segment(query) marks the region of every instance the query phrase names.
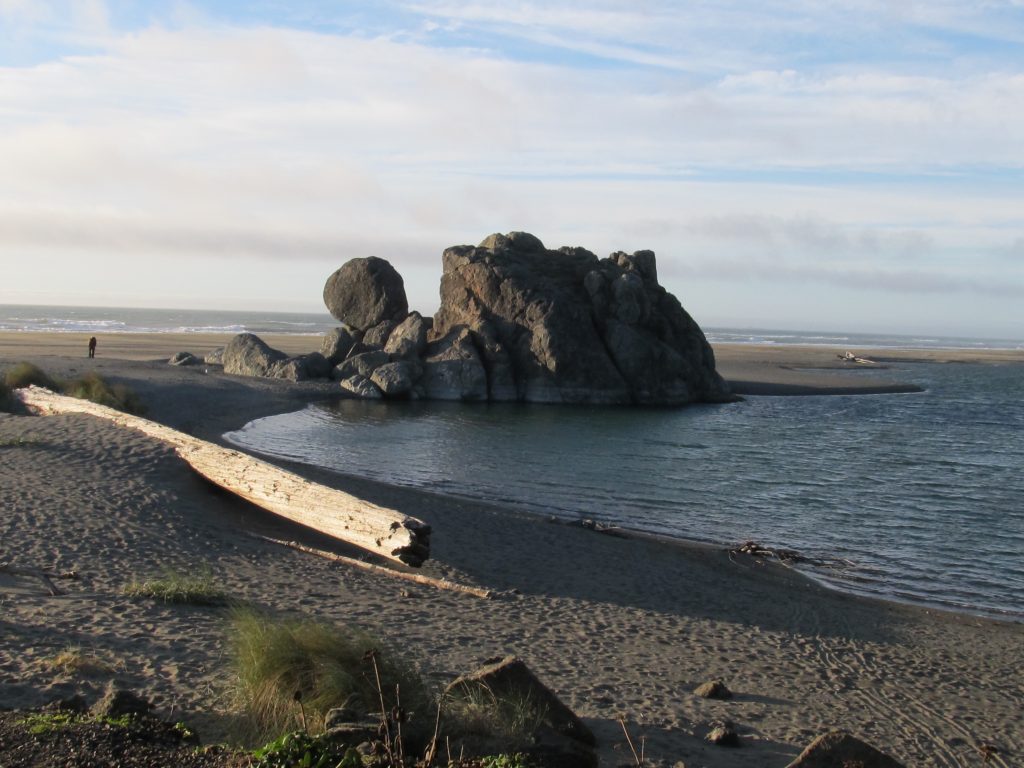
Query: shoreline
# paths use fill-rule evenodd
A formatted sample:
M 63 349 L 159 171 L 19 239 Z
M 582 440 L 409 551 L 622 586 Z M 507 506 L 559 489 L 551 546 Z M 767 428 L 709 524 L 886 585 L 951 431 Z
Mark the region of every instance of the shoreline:
M 754 344 L 729 342 L 713 345 L 717 369 L 736 394 L 762 396 L 892 394 L 921 392 L 921 387 L 894 378 L 891 366 L 915 362 L 991 364 L 1024 364 L 1024 350 L 981 350 L 861 348 L 862 356 L 874 361 L 871 365 L 850 364 L 837 358 L 847 351 L 845 347 L 808 345 Z M 227 343 L 235 333 L 128 333 L 100 333 L 96 360 L 125 360 L 143 362 L 165 361 L 177 352 L 188 351 L 200 357 Z M 0 360 L 32 359 L 37 356 L 84 360 L 89 333 L 1 331 L 0 336 Z M 319 351 L 321 336 L 293 334 L 262 334 L 261 338 L 271 346 L 290 355 Z
M 156 604 L 125 598 L 120 590 L 130 578 L 149 578 L 167 567 L 188 571 L 208 568 L 230 593 L 269 610 L 357 625 L 402 648 L 435 681 L 442 682 L 492 656 L 515 652 L 596 731 L 603 766 L 630 762 L 618 717 L 646 741 L 649 760 L 666 768 L 678 761 L 715 768 L 783 766 L 824 729 L 841 726 L 909 765 L 974 765 L 979 742 L 999 747 L 999 765 L 1012 765 L 1024 750 L 1019 704 L 1024 692 L 1016 671 L 1024 664 L 1024 624 L 839 592 L 789 568 L 733 561 L 715 544 L 643 534 L 619 538 L 572 525 L 554 525 L 520 510 L 276 460 L 307 477 L 425 520 L 435 528 L 432 555 L 422 573 L 515 594 L 490 602 L 391 582 L 249 538 L 249 530 L 345 553 L 345 548 L 209 489 L 161 444 L 89 417 L 0 417 L 0 502 L 10 511 L 0 522 L 3 557 L 23 565 L 80 571 L 83 580 L 62 597 L 50 597 L 29 580 L 0 580 L 0 683 L 4 706 L 28 706 L 106 682 L 55 674 L 46 661 L 71 644 L 117 662 L 111 675 L 215 739 L 225 724 L 224 619 L 214 610 Z M 131 359 L 111 356 L 118 341 L 100 337 L 99 358 L 63 355 L 45 339 L 10 348 L 0 333 L 0 367 L 28 358 L 58 377 L 93 371 L 135 390 L 150 409 L 147 417 L 213 441 L 257 418 L 296 409 L 333 395 L 334 387 L 225 376 L 166 365 L 167 356 L 190 347 L 130 345 Z M 737 722 L 745 748 L 725 751 L 702 740 L 716 718 Z M 691 693 L 698 683 L 720 676 L 737 695 L 730 703 L 700 699 Z M 774 376 L 775 356 L 760 365 Z
M 679 536 L 616 525 L 607 525 L 599 518 L 591 519 L 597 529 L 589 528 L 583 521 L 546 515 L 513 504 L 393 482 L 368 478 L 283 457 L 246 447 L 223 439 L 223 443 L 328 485 L 371 487 L 376 486 L 391 492 L 405 492 L 435 499 L 437 503 L 449 502 L 468 505 L 484 505 L 503 515 L 515 516 L 533 523 L 577 528 L 613 538 L 640 540 L 685 550 L 727 554 L 730 548 L 746 543 L 740 540 L 726 541 Z M 758 558 L 771 568 L 780 568 L 828 592 L 872 603 L 927 612 L 937 612 L 969 619 L 980 619 L 1001 623 L 1024 626 L 1024 613 L 934 603 L 842 587 L 819 575 L 813 570 L 762 557 Z

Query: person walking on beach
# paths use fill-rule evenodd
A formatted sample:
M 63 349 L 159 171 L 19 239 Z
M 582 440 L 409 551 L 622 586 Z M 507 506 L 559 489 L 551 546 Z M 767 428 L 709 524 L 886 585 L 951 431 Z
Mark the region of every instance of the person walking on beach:
M 88 346 L 88 358 L 95 358 L 95 352 L 97 344 L 97 340 L 95 336 L 94 336 L 89 339 Z

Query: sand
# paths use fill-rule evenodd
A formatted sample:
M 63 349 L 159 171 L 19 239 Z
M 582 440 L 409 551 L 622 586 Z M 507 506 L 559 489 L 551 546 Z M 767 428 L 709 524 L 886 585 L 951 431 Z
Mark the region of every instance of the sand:
M 508 509 L 292 466 L 316 479 L 423 519 L 434 527 L 432 557 L 423 572 L 516 594 L 488 601 L 375 576 L 250 538 L 252 532 L 346 550 L 207 487 L 161 444 L 87 416 L 32 417 L 0 415 L 0 562 L 78 573 L 81 580 L 58 582 L 68 594 L 51 597 L 38 579 L 0 575 L 0 707 L 31 707 L 74 691 L 97 691 L 112 678 L 152 699 L 163 715 L 195 723 L 205 738 L 221 737 L 229 723 L 231 675 L 223 609 L 167 606 L 123 596 L 124 585 L 172 569 L 210 572 L 228 592 L 263 607 L 363 627 L 403 652 L 439 684 L 493 656 L 516 652 L 596 731 L 604 765 L 632 764 L 618 718 L 623 717 L 653 766 L 785 766 L 816 734 L 842 726 L 913 767 L 980 765 L 979 744 L 998 748 L 989 765 L 1009 766 L 1024 763 L 1023 683 L 1024 625 L 858 598 L 830 591 L 781 566 L 735 561 L 717 548 L 607 535 L 512 513 Z M 332 388 L 229 377 L 205 368 L 175 369 L 161 361 L 183 348 L 200 354 L 216 343 L 207 337 L 101 337 L 97 360 L 85 360 L 85 342 L 43 334 L 0 334 L 0 367 L 27 358 L 64 377 L 91 369 L 135 388 L 156 420 L 212 440 L 256 417 L 297 408 Z M 835 351 L 719 348 L 723 371 L 742 370 L 771 384 L 772 376 L 807 373 L 824 392 L 834 376 L 865 376 L 821 371 Z M 108 665 L 91 676 L 63 674 L 50 661 L 67 648 L 80 648 Z M 714 719 L 731 719 L 744 737 L 742 749 L 706 746 L 702 737 Z M 691 694 L 696 685 L 718 676 L 737 694 L 731 702 L 708 701 Z M 315 339 L 290 337 L 293 352 L 316 348 Z

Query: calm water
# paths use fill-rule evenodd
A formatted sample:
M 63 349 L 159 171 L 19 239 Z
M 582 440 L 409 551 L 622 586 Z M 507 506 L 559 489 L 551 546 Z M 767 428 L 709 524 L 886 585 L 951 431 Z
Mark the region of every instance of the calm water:
M 1024 618 L 1024 367 L 921 364 L 896 367 L 887 375 L 921 384 L 926 393 L 893 396 L 753 397 L 741 404 L 672 410 L 503 405 L 346 402 L 256 422 L 232 437 L 246 447 L 385 481 L 493 501 L 565 519 L 588 518 L 685 538 L 733 543 L 748 539 L 850 564 L 818 575 L 855 591 Z M 0 331 L 322 333 L 338 324 L 327 314 L 0 305 Z M 979 339 L 774 330 L 708 328 L 711 342 L 877 347 L 1022 349 L 1023 339 Z
M 1024 618 L 1024 367 L 921 364 L 902 365 L 887 375 L 921 384 L 927 392 L 912 395 L 777 397 L 750 397 L 745 403 L 669 410 L 525 405 L 341 402 L 253 422 L 229 438 L 246 448 L 394 483 L 503 503 L 537 513 L 569 519 L 587 518 L 685 538 L 729 543 L 752 540 L 848 564 L 815 574 L 846 589 L 906 600 Z

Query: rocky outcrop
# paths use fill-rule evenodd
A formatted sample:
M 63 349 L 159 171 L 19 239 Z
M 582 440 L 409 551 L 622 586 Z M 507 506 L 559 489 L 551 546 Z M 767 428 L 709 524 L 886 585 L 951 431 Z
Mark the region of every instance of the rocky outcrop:
M 387 362 L 375 368 L 370 376 L 370 380 L 376 385 L 385 396 L 392 397 L 399 397 L 410 393 L 420 372 L 418 363 L 414 363 L 410 361 Z
M 224 373 L 248 376 L 269 376 L 273 366 L 288 358 L 284 353 L 272 348 L 255 335 L 248 333 L 235 335 L 225 347 L 223 358 Z
M 344 324 L 325 336 L 320 353 L 289 359 L 247 333 L 234 338 L 224 353 L 225 373 L 304 379 L 330 376 L 351 394 L 362 397 L 421 398 L 448 400 L 674 405 L 696 402 L 726 402 L 734 399 L 715 369 L 714 355 L 701 330 L 676 299 L 658 284 L 656 259 L 653 251 L 617 252 L 604 259 L 581 247 L 548 250 L 538 238 L 526 232 L 490 235 L 478 246 L 455 246 L 444 251 L 439 312 L 432 318 L 409 312 L 402 279 L 389 263 L 376 257 L 352 259 L 326 280 L 323 298 L 330 312 Z
M 433 336 L 440 337 L 462 326 L 469 329 L 487 367 L 490 399 L 512 399 L 538 402 L 675 404 L 728 401 L 733 398 L 715 369 L 713 352 L 698 326 L 670 293 L 658 284 L 654 252 L 617 253 L 603 259 L 580 247 L 549 250 L 532 234 L 491 235 L 478 246 L 458 246 L 444 251 L 440 309 L 434 318 Z
M 327 333 L 322 342 L 320 352 L 332 367 L 342 362 L 348 355 L 353 346 L 361 339 L 362 335 L 359 331 L 347 326 L 342 326 Z
M 428 346 L 424 360 L 423 386 L 426 399 L 447 400 L 464 400 L 471 401 L 486 400 L 488 396 L 487 377 L 485 368 L 468 329 L 462 327 L 453 330 Z
M 351 327 L 364 331 L 385 321 L 400 322 L 408 313 L 408 306 L 402 278 L 389 262 L 373 256 L 350 260 L 330 276 L 326 282 L 323 293 L 324 301 L 332 316 Z
M 384 345 L 384 350 L 396 358 L 409 359 L 418 359 L 423 353 L 426 347 L 429 324 L 418 312 L 414 311 L 392 330 Z
M 238 375 L 280 378 L 296 381 L 325 378 L 329 376 L 331 368 L 324 356 L 317 352 L 295 357 L 289 357 L 282 352 L 272 348 L 255 335 L 244 332 L 232 338 L 224 349 L 223 362 L 225 373 Z

